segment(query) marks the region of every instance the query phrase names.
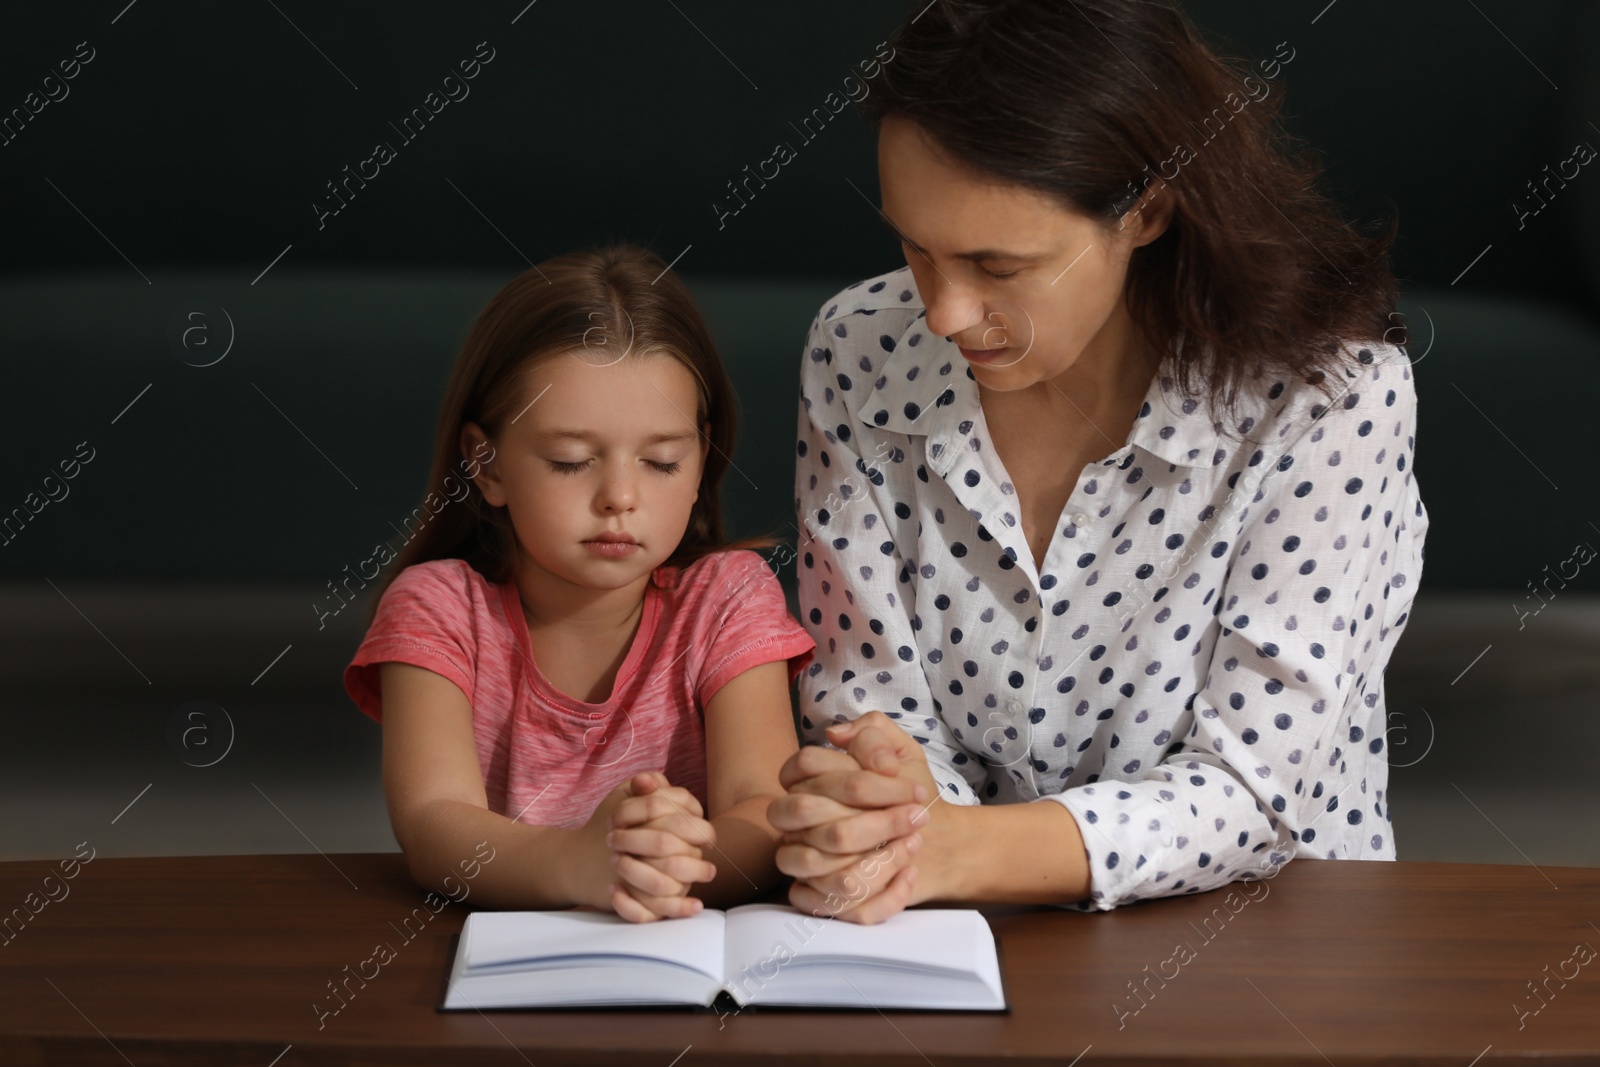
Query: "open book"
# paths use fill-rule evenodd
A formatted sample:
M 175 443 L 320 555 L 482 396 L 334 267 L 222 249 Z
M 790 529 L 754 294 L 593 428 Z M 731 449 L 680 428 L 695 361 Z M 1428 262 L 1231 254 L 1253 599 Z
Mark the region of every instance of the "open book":
M 604 911 L 477 911 L 468 915 L 457 946 L 440 1009 L 685 1005 L 710 1006 L 724 992 L 738 1005 L 882 1009 L 1007 1011 L 995 936 L 977 910 L 908 909 L 875 926 L 810 916 L 783 904 L 750 904 L 727 910 L 705 909 L 695 916 L 636 924 Z

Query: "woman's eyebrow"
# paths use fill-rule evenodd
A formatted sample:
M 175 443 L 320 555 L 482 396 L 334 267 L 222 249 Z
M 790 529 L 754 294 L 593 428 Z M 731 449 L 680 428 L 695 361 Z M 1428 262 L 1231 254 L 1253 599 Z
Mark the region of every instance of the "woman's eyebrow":
M 981 249 L 954 254 L 952 258 L 974 262 L 998 260 L 1037 261 L 1049 258 L 1052 253 L 1023 253 L 993 249 Z M 886 229 L 921 252 L 921 247 L 909 240 L 881 208 L 878 213 Z

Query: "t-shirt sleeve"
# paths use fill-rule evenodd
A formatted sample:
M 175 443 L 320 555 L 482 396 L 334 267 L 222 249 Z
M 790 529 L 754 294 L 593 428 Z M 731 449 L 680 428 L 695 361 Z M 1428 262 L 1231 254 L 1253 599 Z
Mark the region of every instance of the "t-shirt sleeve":
M 401 662 L 421 667 L 442 676 L 460 688 L 470 702 L 474 699 L 476 648 L 472 610 L 472 571 L 459 560 L 442 560 L 413 565 L 399 574 L 384 592 L 371 626 L 344 674 L 345 690 L 362 711 L 381 723 L 382 715 L 378 665 L 385 662 Z
M 717 583 L 707 599 L 708 620 L 703 631 L 709 647 L 695 688 L 702 708 L 728 682 L 745 671 L 768 662 L 784 659 L 788 660 L 788 680 L 791 687 L 812 658 L 816 642 L 789 612 L 783 588 L 761 554 L 742 549 L 728 552 L 720 567 Z

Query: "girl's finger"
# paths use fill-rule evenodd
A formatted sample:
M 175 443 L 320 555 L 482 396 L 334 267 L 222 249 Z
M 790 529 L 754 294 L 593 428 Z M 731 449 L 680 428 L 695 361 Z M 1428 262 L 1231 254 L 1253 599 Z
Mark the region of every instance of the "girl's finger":
M 630 890 L 661 897 L 680 896 L 687 892 L 689 883 L 677 879 L 636 857 L 624 853 L 612 852 L 612 867 L 620 882 L 626 883 Z
M 703 817 L 703 810 L 692 794 L 674 788 L 661 790 L 642 796 L 630 797 L 619 804 L 610 817 L 610 825 L 615 828 L 638 825 L 673 815 L 681 815 L 697 819 Z
M 647 894 L 642 894 L 636 890 L 629 890 L 630 894 L 637 902 L 661 919 L 686 918 L 703 911 L 704 904 L 697 898 L 688 896 L 678 896 L 658 897 Z
M 712 882 L 716 876 L 716 868 L 714 864 L 700 857 L 679 855 L 664 857 L 646 857 L 633 857 L 665 874 L 669 877 L 686 884 Z
M 690 838 L 694 831 L 685 826 L 685 832 L 679 833 L 671 829 L 662 829 L 661 824 L 652 823 L 620 830 L 611 830 L 605 837 L 606 848 L 613 848 L 620 853 L 631 853 L 637 856 L 699 856 L 702 846 Z
M 672 814 L 651 821 L 638 828 L 664 831 L 673 834 L 696 848 L 707 849 L 714 847 L 716 843 L 716 828 L 707 820 L 682 814 Z
M 704 815 L 703 807 L 693 793 L 683 787 L 666 787 L 658 792 L 664 802 L 669 804 L 675 809 L 694 817 L 698 818 Z
M 657 921 L 661 916 L 652 911 L 627 891 L 623 886 L 613 884 L 610 899 L 613 911 L 621 917 L 631 922 L 640 923 Z

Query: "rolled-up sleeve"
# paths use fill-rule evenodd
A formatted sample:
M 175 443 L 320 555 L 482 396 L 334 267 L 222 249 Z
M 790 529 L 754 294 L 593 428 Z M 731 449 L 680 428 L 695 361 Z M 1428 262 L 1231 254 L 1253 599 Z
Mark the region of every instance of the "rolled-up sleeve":
M 1388 819 L 1383 671 L 1406 622 L 1420 580 L 1427 515 L 1412 479 L 1416 402 L 1409 359 L 1398 349 L 1360 369 L 1335 401 L 1312 404 L 1266 460 L 1256 493 L 1243 492 L 1229 522 L 1218 522 L 1191 540 L 1195 546 L 1234 554 L 1216 606 L 1220 629 L 1202 685 L 1189 701 L 1193 725 L 1167 757 L 1133 781 L 1105 780 L 1047 796 L 1072 812 L 1083 832 L 1092 871 L 1092 898 L 1081 906 L 1105 910 L 1136 899 L 1208 890 L 1242 878 L 1267 877 L 1292 856 L 1393 859 L 1394 849 Z
M 824 728 L 878 709 L 896 720 L 923 747 L 930 770 L 946 802 L 979 804 L 978 790 L 986 780 L 985 768 L 972 759 L 939 716 L 915 637 L 906 562 L 886 517 L 911 502 L 887 500 L 880 465 L 905 461 L 903 448 L 890 433 L 874 434 L 848 410 L 843 392 L 833 389 L 828 370 L 833 358 L 820 319 L 813 322 L 804 353 L 796 452 L 796 513 L 799 530 L 798 594 L 802 621 L 817 643 L 815 658 L 798 680 L 801 736 L 805 742 L 824 743 Z

